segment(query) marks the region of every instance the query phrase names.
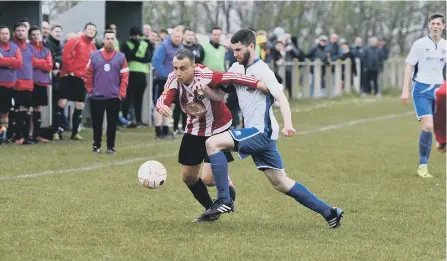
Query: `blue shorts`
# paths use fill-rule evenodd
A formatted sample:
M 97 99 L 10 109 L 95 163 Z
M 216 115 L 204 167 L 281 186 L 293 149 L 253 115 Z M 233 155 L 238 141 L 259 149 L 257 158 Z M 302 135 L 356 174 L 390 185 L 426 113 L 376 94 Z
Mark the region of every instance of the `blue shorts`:
M 417 118 L 419 120 L 425 116 L 433 116 L 435 111 L 435 92 L 440 86 L 440 84 L 427 84 L 416 82 L 414 82 L 412 94 L 413 98 L 414 106 Z
M 281 157 L 276 145 L 276 140 L 272 140 L 263 133 L 261 133 L 258 129 L 254 128 L 242 128 L 238 129 L 234 129 L 229 131 L 234 140 L 236 144 L 239 157 L 243 159 L 251 155 L 255 164 L 257 168 L 261 170 L 268 169 L 283 169 L 283 165 Z

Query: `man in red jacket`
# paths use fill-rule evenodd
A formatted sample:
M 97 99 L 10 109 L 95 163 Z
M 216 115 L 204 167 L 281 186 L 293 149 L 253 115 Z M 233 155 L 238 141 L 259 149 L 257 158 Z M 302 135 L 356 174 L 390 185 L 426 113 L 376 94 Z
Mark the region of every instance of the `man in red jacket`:
M 439 152 L 446 153 L 446 87 L 447 81 L 444 81 L 440 88 L 436 92 L 436 112 L 434 118 L 434 129 L 435 137 L 437 142 L 436 146 Z
M 115 154 L 115 140 L 117 123 L 121 102 L 126 96 L 129 74 L 129 70 L 125 55 L 120 52 L 115 50 L 115 46 L 116 36 L 114 31 L 110 30 L 105 30 L 103 39 L 104 47 L 100 50 L 96 51 L 91 54 L 87 69 L 85 73 L 85 85 L 88 93 L 90 105 L 93 127 L 93 136 L 94 140 L 93 149 L 93 153 L 101 153 L 102 126 L 104 117 L 104 111 L 107 111 L 107 154 Z
M 0 144 L 6 142 L 7 132 L 6 134 L 9 124 L 9 113 L 12 107 L 13 89 L 15 85 L 16 79 L 16 70 L 22 67 L 22 58 L 21 53 L 16 44 L 10 41 L 10 34 L 9 30 L 6 26 L 0 25 Z
M 78 128 L 81 121 L 82 113 L 86 96 L 86 93 L 84 81 L 84 73 L 91 53 L 96 50 L 96 48 L 92 41 L 96 35 L 96 26 L 91 23 L 87 23 L 84 28 L 84 33 L 82 36 L 69 40 L 64 46 L 62 58 L 62 66 L 60 76 L 60 96 L 57 107 L 55 123 L 58 128 L 58 133 L 53 134 L 53 140 L 57 140 L 62 139 L 62 129 L 61 127 L 63 119 L 63 111 L 66 105 L 67 100 L 75 102 L 75 109 L 72 118 L 72 131 L 71 140 L 82 140 L 82 138 L 78 132 Z
M 33 67 L 33 75 L 34 87 L 32 95 L 33 118 L 33 133 L 32 137 L 34 141 L 46 143 L 48 140 L 41 137 L 40 132 L 42 107 L 48 105 L 48 100 L 47 89 L 49 86 L 51 81 L 50 74 L 53 64 L 52 54 L 48 48 L 43 46 L 42 35 L 38 27 L 34 26 L 30 28 L 28 33 L 33 53 L 32 63 Z

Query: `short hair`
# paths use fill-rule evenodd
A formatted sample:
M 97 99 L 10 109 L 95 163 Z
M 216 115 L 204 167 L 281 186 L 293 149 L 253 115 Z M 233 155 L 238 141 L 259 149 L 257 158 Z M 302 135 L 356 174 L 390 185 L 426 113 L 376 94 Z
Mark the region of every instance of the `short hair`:
M 440 18 L 442 19 L 442 23 L 445 23 L 444 16 L 444 15 L 439 13 L 436 13 L 429 15 L 428 19 L 428 23 L 429 23 L 433 20 L 435 19 Z
M 26 25 L 24 23 L 21 22 L 15 23 L 13 27 L 14 32 L 16 29 L 16 28 L 21 27 L 26 27 Z
M 245 46 L 248 46 L 253 43 L 255 46 L 256 44 L 256 36 L 254 32 L 248 29 L 240 29 L 232 36 L 231 41 L 232 44 L 235 44 L 239 42 Z
M 218 30 L 222 31 L 222 27 L 221 29 L 219 26 L 214 26 L 211 30 L 211 34 L 214 30 Z
M 89 22 L 85 24 L 84 29 L 85 31 L 89 25 L 94 26 L 96 29 L 96 25 L 94 23 L 90 22 Z
M 50 30 L 51 31 L 52 31 L 56 28 L 61 28 L 59 29 L 63 30 L 62 26 L 58 24 L 52 24 Z
M 194 30 L 193 29 L 189 27 L 185 27 L 183 31 L 183 35 L 184 34 L 188 31 L 194 32 Z
M 104 31 L 103 36 L 104 38 L 106 34 L 110 33 L 115 35 L 116 36 L 115 32 L 113 30 L 109 29 L 108 29 Z
M 28 23 L 29 24 L 30 23 L 28 19 L 26 18 L 21 18 L 23 19 L 19 20 L 19 23 Z
M 159 31 L 160 35 L 162 33 L 168 34 L 168 33 L 167 29 L 163 28 L 162 27 Z
M 4 25 L 0 25 L 0 30 L 7 28 L 8 30 L 8 27 Z
M 112 23 L 108 23 L 105 28 L 107 31 L 107 29 L 111 29 L 111 26 L 114 25 L 115 25 L 116 28 L 116 24 Z
M 39 27 L 34 25 L 35 26 L 31 26 L 28 32 L 28 38 L 31 38 L 32 32 L 37 30 L 40 31 L 40 28 Z
M 192 51 L 191 51 L 187 49 L 182 49 L 176 53 L 175 58 L 178 60 L 182 60 L 186 58 L 192 61 L 193 64 L 195 64 L 195 57 Z

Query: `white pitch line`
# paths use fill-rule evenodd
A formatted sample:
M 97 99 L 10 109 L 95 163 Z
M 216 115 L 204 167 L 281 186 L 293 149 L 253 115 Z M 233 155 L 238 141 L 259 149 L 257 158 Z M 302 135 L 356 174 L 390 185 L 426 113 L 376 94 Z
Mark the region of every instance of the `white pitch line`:
M 23 174 L 15 176 L 0 176 L 0 181 L 9 180 L 21 179 L 32 178 L 49 175 L 62 174 L 77 172 L 82 172 L 94 170 L 108 167 L 117 166 L 133 163 L 139 161 L 148 160 L 148 157 L 139 157 L 110 163 L 102 164 L 96 164 L 91 166 L 78 168 L 64 169 L 46 171 L 38 173 Z M 350 126 L 357 125 L 365 123 L 391 119 L 408 116 L 413 114 L 413 112 L 406 112 L 408 113 L 396 114 L 391 114 L 372 118 L 368 118 L 356 120 L 325 126 L 320 128 L 297 132 L 296 135 L 307 135 L 315 133 L 329 131 L 334 129 L 338 129 Z M 157 159 L 171 157 L 177 155 L 177 153 L 168 154 L 158 155 L 151 157 L 151 159 Z

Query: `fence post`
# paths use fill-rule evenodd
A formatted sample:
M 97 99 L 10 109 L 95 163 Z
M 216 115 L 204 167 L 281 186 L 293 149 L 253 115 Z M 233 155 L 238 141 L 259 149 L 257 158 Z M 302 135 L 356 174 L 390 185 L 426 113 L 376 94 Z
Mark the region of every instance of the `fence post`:
M 353 64 L 351 63 L 351 59 L 346 59 L 348 60 L 344 61 L 345 66 L 344 79 L 344 92 L 349 93 L 351 92 L 351 86 L 352 72 L 352 68 Z
M 314 97 L 319 98 L 321 97 L 321 91 L 322 77 L 321 79 L 322 73 L 322 63 L 320 59 L 316 59 L 314 65 L 315 63 L 314 70 L 314 92 Z M 327 75 L 326 76 L 327 78 Z
M 291 90 L 292 96 L 291 98 L 295 100 L 298 99 L 298 93 L 302 92 L 301 91 L 300 80 L 300 72 L 297 60 L 295 58 L 294 63 L 292 69 L 292 81 Z
M 342 64 L 341 60 L 337 60 L 335 63 L 335 84 L 332 85 L 333 89 L 330 95 L 330 97 L 333 96 L 339 96 L 341 95 L 342 83 L 342 76 L 341 78 L 342 72 Z
M 358 76 L 354 77 L 354 90 L 358 93 L 362 92 L 361 91 L 361 83 L 363 79 L 362 78 L 362 73 L 361 60 L 358 58 L 355 59 L 356 63 L 355 65 L 356 67 L 357 75 Z

